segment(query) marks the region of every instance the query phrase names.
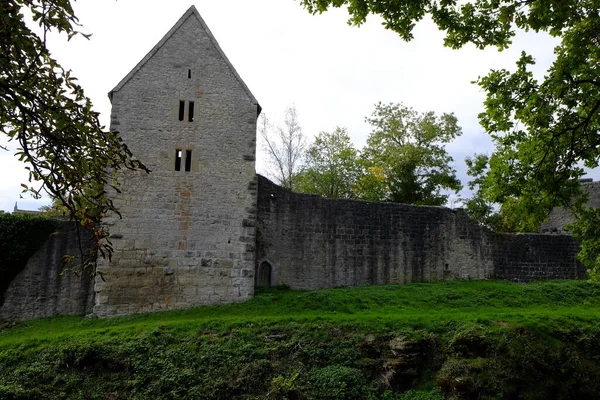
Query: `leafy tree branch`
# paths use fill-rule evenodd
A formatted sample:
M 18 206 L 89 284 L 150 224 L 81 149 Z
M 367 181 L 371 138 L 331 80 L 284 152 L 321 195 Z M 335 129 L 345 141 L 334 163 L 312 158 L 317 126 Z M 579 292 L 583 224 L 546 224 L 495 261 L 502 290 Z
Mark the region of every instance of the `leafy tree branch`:
M 91 102 L 70 72 L 62 67 L 50 54 L 46 45 L 47 33 L 54 30 L 67 35 L 69 39 L 76 35 L 89 36 L 78 32 L 79 23 L 69 0 L 4 0 L 0 6 L 0 130 L 9 141 L 15 141 L 19 146 L 16 155 L 29 172 L 29 184 L 23 184 L 24 190 L 39 198 L 45 192 L 61 203 L 70 217 L 74 219 L 83 227 L 90 230 L 96 240 L 95 250 L 110 256 L 112 249 L 109 242 L 102 241 L 108 234 L 98 223 L 107 211 L 119 213 L 104 190 L 106 184 L 118 190 L 117 171 L 124 169 L 148 171 L 144 165 L 134 157 L 117 133 L 105 130 L 99 123 L 98 113 L 93 110 Z M 24 11 L 28 11 L 42 30 L 41 37 L 32 31 L 25 22 Z M 94 264 L 95 252 L 89 257 L 83 258 Z

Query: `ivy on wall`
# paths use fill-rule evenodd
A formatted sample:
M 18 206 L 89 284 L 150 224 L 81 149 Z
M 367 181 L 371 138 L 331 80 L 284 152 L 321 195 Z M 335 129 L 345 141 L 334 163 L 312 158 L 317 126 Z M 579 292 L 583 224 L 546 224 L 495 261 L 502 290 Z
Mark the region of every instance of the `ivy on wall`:
M 26 214 L 0 214 L 0 305 L 2 305 L 4 300 L 4 294 L 11 282 L 26 265 L 27 261 L 37 251 L 56 229 L 55 223 L 51 220 L 43 216 Z

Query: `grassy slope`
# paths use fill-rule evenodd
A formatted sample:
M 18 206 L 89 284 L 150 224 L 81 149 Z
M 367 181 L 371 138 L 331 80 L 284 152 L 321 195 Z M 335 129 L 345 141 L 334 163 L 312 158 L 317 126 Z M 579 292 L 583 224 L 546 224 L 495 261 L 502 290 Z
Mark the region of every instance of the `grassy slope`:
M 0 398 L 69 398 L 332 398 L 401 398 L 401 392 L 414 389 L 402 398 L 430 398 L 442 392 L 451 397 L 510 398 L 542 398 L 549 395 L 556 398 L 594 398 L 598 393 L 594 379 L 600 380 L 600 351 L 595 348 L 600 335 L 600 285 L 586 282 L 556 282 L 525 284 L 480 281 L 476 282 L 450 282 L 324 290 L 312 292 L 268 290 L 248 303 L 118 318 L 85 320 L 76 316 L 29 321 L 0 331 Z M 560 387 L 552 387 L 552 381 L 559 381 Z

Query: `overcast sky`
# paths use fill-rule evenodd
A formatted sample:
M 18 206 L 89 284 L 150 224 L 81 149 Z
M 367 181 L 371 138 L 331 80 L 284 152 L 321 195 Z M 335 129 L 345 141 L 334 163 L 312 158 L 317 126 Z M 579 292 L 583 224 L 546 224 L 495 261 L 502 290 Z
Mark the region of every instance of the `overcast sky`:
M 54 57 L 66 68 L 71 69 L 101 115 L 102 123 L 109 125 L 110 105 L 107 94 L 146 54 L 167 32 L 193 3 L 197 8 L 231 62 L 272 121 L 281 122 L 285 107 L 295 103 L 305 134 L 311 137 L 321 131 L 331 131 L 337 126 L 347 127 L 354 144 L 359 148 L 364 145 L 371 127 L 363 121 L 372 111 L 376 102 L 401 102 L 419 111 L 455 112 L 464 134 L 448 147 L 465 187 L 464 158 L 476 152 L 492 152 L 492 144 L 478 124 L 477 114 L 482 111 L 483 93 L 471 82 L 494 68 L 512 69 L 522 50 L 532 54 L 537 61 L 536 72 L 541 78 L 554 57 L 552 49 L 558 41 L 543 34 L 520 33 L 509 50 L 499 52 L 493 48 L 480 51 L 469 45 L 459 51 L 443 48 L 443 35 L 429 20 L 419 23 L 414 32 L 415 40 L 406 44 L 398 35 L 383 28 L 378 18 L 372 17 L 360 28 L 347 26 L 347 12 L 342 9 L 315 16 L 309 14 L 294 0 L 133 0 L 98 0 L 75 2 L 74 7 L 85 32 L 92 34 L 91 40 L 76 38 L 69 42 L 61 36 L 50 36 L 49 46 Z M 28 197 L 20 198 L 20 184 L 28 179 L 25 171 L 12 154 L 0 151 L 0 208 L 11 212 L 16 200 L 20 208 L 36 209 L 48 201 L 35 201 Z M 258 172 L 264 172 L 264 161 L 259 151 Z

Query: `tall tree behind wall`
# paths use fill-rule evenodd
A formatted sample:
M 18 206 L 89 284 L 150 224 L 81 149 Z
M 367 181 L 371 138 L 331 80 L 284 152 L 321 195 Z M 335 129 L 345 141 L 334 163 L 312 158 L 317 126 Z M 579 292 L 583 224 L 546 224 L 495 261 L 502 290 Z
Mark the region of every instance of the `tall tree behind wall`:
M 259 134 L 263 143 L 262 147 L 267 156 L 267 162 L 269 166 L 269 174 L 282 186 L 294 190 L 296 184 L 295 179 L 296 175 L 302 171 L 304 155 L 307 146 L 305 137 L 298 119 L 298 114 L 296 109 L 293 105 L 286 108 L 284 122 L 284 126 L 273 126 L 265 113 L 261 115 L 258 126 Z
M 438 206 L 445 204 L 449 196 L 448 192 L 457 193 L 462 187 L 452 166 L 453 158 L 445 151 L 445 145 L 453 140 L 462 133 L 454 114 L 444 114 L 438 117 L 432 112 L 419 113 L 412 109 L 401 104 L 386 104 L 378 103 L 370 118 L 366 118 L 373 128 L 361 157 L 363 172 L 357 188 L 359 198 L 371 201 L 387 201 L 401 203 Z
M 306 161 L 305 168 L 295 178 L 297 192 L 316 194 L 329 198 L 338 198 L 347 199 L 356 198 L 356 184 L 361 174 L 358 160 L 359 152 L 355 149 L 345 128 L 336 127 L 333 132 L 321 132 L 316 136 L 314 141 L 308 148 L 306 152 Z

